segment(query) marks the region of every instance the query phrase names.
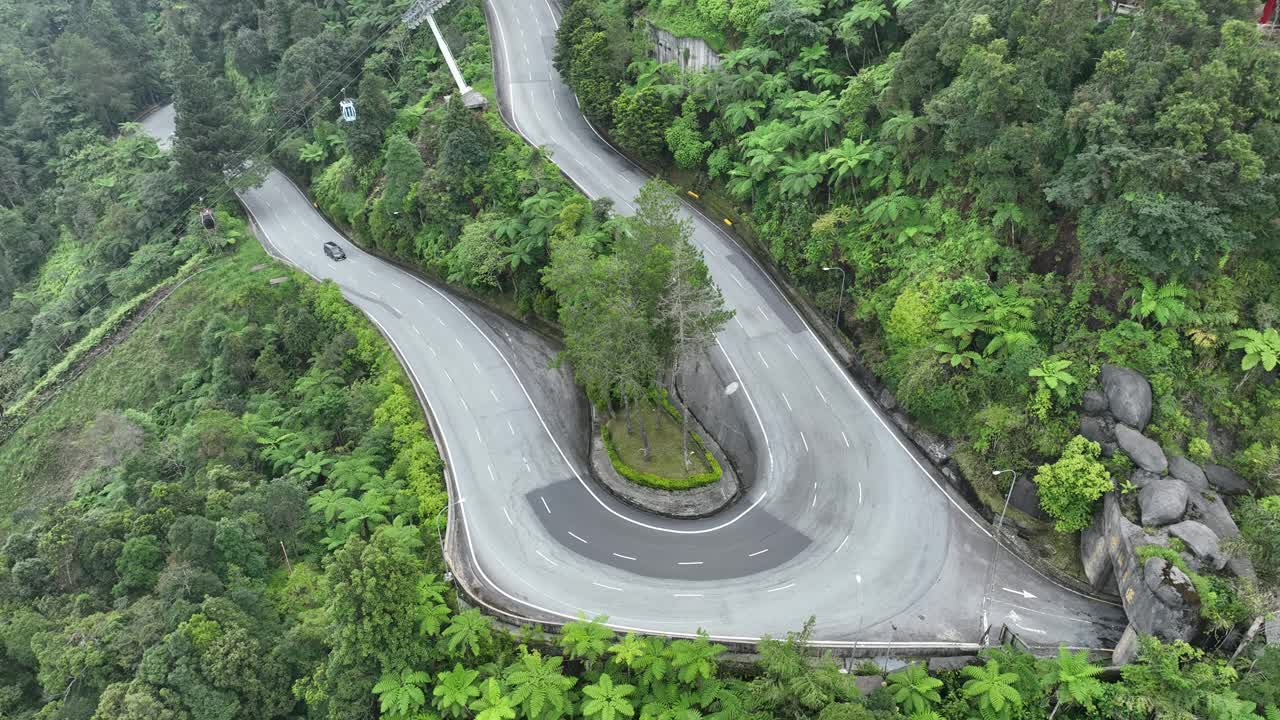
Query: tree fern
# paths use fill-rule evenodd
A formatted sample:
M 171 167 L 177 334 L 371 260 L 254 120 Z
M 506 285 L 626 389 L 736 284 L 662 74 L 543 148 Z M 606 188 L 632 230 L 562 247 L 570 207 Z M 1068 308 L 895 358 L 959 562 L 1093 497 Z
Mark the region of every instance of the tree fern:
M 1267 328 L 1261 331 L 1254 329 L 1244 329 L 1235 331 L 1228 349 L 1235 350 L 1243 350 L 1245 354 L 1242 358 L 1241 369 L 1247 371 L 1261 364 L 1264 370 L 1270 371 L 1275 368 L 1280 357 L 1280 335 L 1275 328 Z
M 379 697 L 382 714 L 394 717 L 405 717 L 416 711 L 424 705 L 426 699 L 422 687 L 430 681 L 430 676 L 425 672 L 406 668 L 398 672 L 387 673 L 382 676 L 372 689 L 373 693 Z
M 1131 317 L 1140 320 L 1150 317 L 1163 327 L 1178 324 L 1189 316 L 1189 311 L 1183 299 L 1189 294 L 1189 290 L 1174 280 L 1158 287 L 1152 279 L 1140 277 L 1140 286 L 1129 291 L 1126 295 L 1133 301 L 1130 311 Z
M 913 715 L 929 711 L 935 703 L 942 702 L 938 690 L 943 684 L 941 680 L 931 677 L 922 663 L 915 663 L 902 670 L 888 675 L 887 680 L 895 701 L 903 712 Z
M 1086 651 L 1074 653 L 1064 647 L 1060 647 L 1056 659 L 1049 660 L 1044 663 L 1046 671 L 1041 683 L 1047 688 L 1056 688 L 1056 702 L 1049 718 L 1053 718 L 1063 704 L 1076 704 L 1092 710 L 1095 701 L 1104 695 L 1104 687 L 1096 677 L 1102 669 L 1090 663 Z
M 1017 674 L 1001 672 L 999 662 L 995 660 L 988 660 L 984 666 L 967 666 L 961 673 L 970 678 L 962 687 L 962 694 L 976 703 L 979 711 L 985 720 L 1009 720 L 1014 710 L 1022 706 L 1022 697 L 1012 684 L 1018 680 Z
M 566 714 L 570 708 L 568 692 L 577 682 L 575 678 L 565 676 L 562 671 L 562 658 L 557 656 L 545 657 L 535 651 L 525 654 L 507 670 L 507 680 L 512 685 L 511 699 L 516 705 L 521 706 L 525 717 L 529 720 L 555 720 Z

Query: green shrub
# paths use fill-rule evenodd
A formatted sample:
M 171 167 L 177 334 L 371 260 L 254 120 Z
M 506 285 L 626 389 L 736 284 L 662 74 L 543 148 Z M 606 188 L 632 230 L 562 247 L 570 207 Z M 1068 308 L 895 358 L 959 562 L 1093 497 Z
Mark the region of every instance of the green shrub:
M 1189 440 L 1187 450 L 1187 457 L 1193 461 L 1199 463 L 1206 462 L 1212 458 L 1212 451 L 1211 447 L 1206 439 L 1199 437 L 1194 437 Z
M 1144 545 L 1137 548 L 1135 552 L 1140 562 L 1144 563 L 1152 557 L 1160 557 L 1186 574 L 1195 588 L 1201 603 L 1200 614 L 1203 619 L 1215 628 L 1226 629 L 1247 618 L 1251 613 L 1234 586 L 1225 578 L 1201 575 L 1192 571 L 1179 553 L 1172 548 L 1158 545 Z
M 1110 475 L 1099 459 L 1100 445 L 1077 435 L 1068 442 L 1059 460 L 1051 465 L 1041 465 L 1034 479 L 1039 489 L 1041 507 L 1055 520 L 1056 530 L 1063 532 L 1074 532 L 1087 527 L 1091 520 L 1094 502 L 1113 487 Z

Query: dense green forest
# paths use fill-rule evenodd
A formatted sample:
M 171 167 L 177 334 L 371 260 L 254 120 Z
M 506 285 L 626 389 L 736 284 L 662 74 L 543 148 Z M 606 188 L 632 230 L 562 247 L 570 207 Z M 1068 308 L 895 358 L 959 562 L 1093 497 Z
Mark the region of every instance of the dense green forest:
M 194 268 L 205 255 L 238 238 L 222 233 L 199 233 L 193 208 L 205 194 L 213 205 L 217 188 L 192 175 L 198 157 L 175 165 L 127 120 L 166 98 L 183 42 L 187 11 L 162 12 L 161 4 L 141 2 L 7 2 L 0 5 L 0 213 L 0 403 L 10 412 L 65 369 L 65 360 L 99 337 L 168 280 Z
M 36 482 L 73 474 L 72 500 L 10 534 L 0 550 L 0 716 L 17 719 L 386 718 L 733 720 L 892 720 L 896 718 L 1250 718 L 1263 706 L 1274 718 L 1280 657 L 1276 649 L 1229 664 L 1185 645 L 1145 641 L 1139 662 L 1124 668 L 1122 682 L 1101 682 L 1098 668 L 1077 652 L 1042 660 L 1009 648 L 987 651 L 979 665 L 930 677 L 919 665 L 889 673 L 886 685 L 864 696 L 833 660 L 808 661 L 807 630 L 761 644 L 759 661 L 722 667 L 723 647 L 704 638 L 672 640 L 617 635 L 596 622 L 578 620 L 551 637 L 532 627 L 510 634 L 461 604 L 446 584 L 433 521 L 444 502 L 439 462 L 406 378 L 381 336 L 329 284 L 317 285 L 272 263 L 256 245 L 246 244 L 177 292 L 123 344 L 34 418 L 16 442 L 0 447 L 0 463 Z M 853 668 L 869 677 L 884 674 L 873 662 Z
M 310 187 L 319 205 L 367 246 L 485 295 L 493 303 L 560 322 L 578 377 L 598 404 L 636 400 L 725 319 L 665 186 L 649 185 L 632 220 L 575 192 L 541 151 L 526 147 L 495 115 L 444 102 L 453 87 L 428 32 L 407 32 L 396 20 L 404 2 L 81 0 L 37 3 L 0 0 L 0 284 L 0 390 L 11 407 L 155 287 L 202 267 L 116 348 L 29 417 L 0 447 L 0 719 L 399 718 L 724 720 L 922 718 L 1277 718 L 1280 652 L 1251 650 L 1232 660 L 1145 639 L 1139 660 L 1108 682 L 1078 653 L 1038 659 L 1011 649 L 989 650 L 975 667 L 929 675 L 918 665 L 889 674 L 886 686 L 864 696 L 832 659 L 814 660 L 805 631 L 761 644 L 759 660 L 724 663 L 724 648 L 704 637 L 674 640 L 620 636 L 585 617 L 554 636 L 494 627 L 445 583 L 436 525 L 447 501 L 439 459 L 407 380 L 382 338 L 336 291 L 270 262 L 236 217 L 224 171 L 265 156 Z M 1156 380 L 1161 438 L 1233 464 L 1271 494 L 1280 416 L 1270 381 L 1275 287 L 1268 204 L 1276 194 L 1274 54 L 1246 33 L 1247 8 L 1180 3 L 1103 25 L 1074 3 L 857 5 L 786 0 L 617 5 L 580 0 L 567 4 L 560 63 L 589 111 L 624 147 L 741 206 L 783 267 L 828 306 L 835 298 L 817 266 L 838 260 L 854 271 L 855 337 L 912 413 L 943 430 L 972 426 L 967 461 L 977 467 L 1057 459 L 1073 432 L 1071 406 L 1100 360 L 1127 362 Z M 646 40 L 631 24 L 644 9 L 676 27 L 719 28 L 727 69 L 692 78 L 645 62 Z M 458 0 L 439 17 L 469 80 L 491 92 L 489 44 L 478 0 Z M 1279 502 L 1261 498 L 1240 516 L 1259 569 L 1276 576 Z M 182 143 L 171 158 L 123 122 L 172 95 Z M 1061 397 L 1027 371 L 1071 361 Z M 360 105 L 359 121 L 343 128 L 333 121 L 344 88 Z M 219 204 L 218 232 L 200 231 L 193 208 Z M 1264 344 L 1233 348 L 1236 332 L 1253 329 Z M 674 333 L 681 301 L 699 322 Z
M 1135 368 L 1152 380 L 1156 403 L 1149 433 L 1173 452 L 1230 466 L 1249 479 L 1259 500 L 1244 500 L 1236 510 L 1246 538 L 1241 544 L 1272 589 L 1279 578 L 1280 396 L 1273 381 L 1280 351 L 1277 198 L 1280 194 L 1280 47 L 1256 30 L 1256 3 L 1221 0 L 1151 0 L 1133 15 L 1112 17 L 1108 6 L 1074 1 L 701 0 L 696 2 L 571 0 L 559 31 L 555 61 L 587 113 L 620 147 L 703 196 L 710 206 L 739 218 L 736 228 L 823 308 L 846 305 L 845 326 L 858 352 L 916 421 L 956 441 L 955 458 L 984 501 L 998 511 L 1004 490 L 990 475 L 995 468 L 1033 468 L 1065 458 L 1063 467 L 1124 479 L 1131 468 L 1112 459 L 1105 469 L 1071 449 L 1080 398 L 1105 362 Z M 703 37 L 724 54 L 719 69 L 692 73 L 650 59 L 649 24 Z M 1051 494 L 1078 496 L 1087 482 L 1069 483 L 1073 473 L 1041 472 L 1036 481 Z M 1090 509 L 1067 501 L 1057 525 L 1074 531 Z M 837 298 L 841 275 L 822 269 L 833 264 L 849 271 L 847 296 Z

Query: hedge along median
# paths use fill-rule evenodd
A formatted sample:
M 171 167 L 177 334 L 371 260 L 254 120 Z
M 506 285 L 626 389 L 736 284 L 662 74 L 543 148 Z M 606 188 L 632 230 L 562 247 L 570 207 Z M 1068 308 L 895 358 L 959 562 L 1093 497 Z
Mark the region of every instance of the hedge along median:
M 618 473 L 628 480 L 641 485 L 661 490 L 676 491 L 689 490 L 709 485 L 720 480 L 723 474 L 721 466 L 712 453 L 708 451 L 698 433 L 690 432 L 689 437 L 706 463 L 707 471 L 683 477 L 670 477 L 639 469 L 624 461 L 606 422 L 600 424 L 601 438 L 611 463 Z M 681 414 L 670 402 L 664 389 L 653 398 L 677 424 L 681 423 Z

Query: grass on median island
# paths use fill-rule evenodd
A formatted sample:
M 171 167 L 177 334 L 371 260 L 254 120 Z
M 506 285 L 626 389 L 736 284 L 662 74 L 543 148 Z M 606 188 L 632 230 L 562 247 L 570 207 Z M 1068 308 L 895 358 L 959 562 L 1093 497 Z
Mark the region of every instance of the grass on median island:
M 664 408 L 652 403 L 644 403 L 634 411 L 632 432 L 628 435 L 626 415 L 619 415 L 607 421 L 601 428 L 603 442 L 615 469 L 625 478 L 638 484 L 664 490 L 689 490 L 716 482 L 721 478 L 722 470 L 712 454 L 706 450 L 698 436 L 692 433 L 690 443 L 691 461 L 687 471 L 681 457 L 683 447 L 680 423 L 674 409 L 662 397 Z M 643 451 L 644 443 L 639 428 L 641 417 L 647 426 L 650 450 L 648 460 L 644 459 Z

